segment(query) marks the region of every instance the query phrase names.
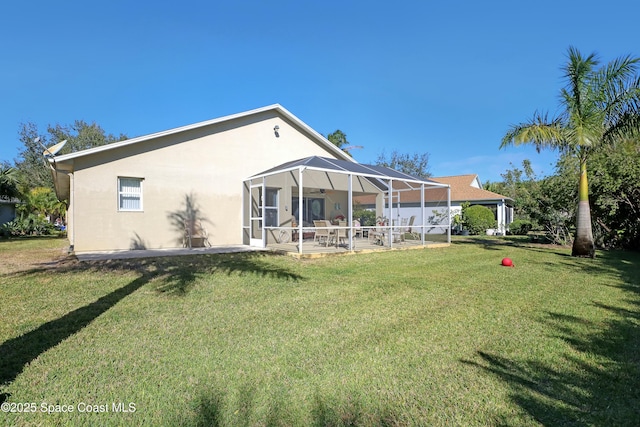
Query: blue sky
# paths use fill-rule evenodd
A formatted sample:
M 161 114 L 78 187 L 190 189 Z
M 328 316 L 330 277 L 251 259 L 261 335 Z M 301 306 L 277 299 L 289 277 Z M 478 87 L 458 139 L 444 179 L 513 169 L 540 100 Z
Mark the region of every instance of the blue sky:
M 499 149 L 500 140 L 510 125 L 528 119 L 537 110 L 556 114 L 567 47 L 574 46 L 586 54 L 596 51 L 604 63 L 625 54 L 640 55 L 637 26 L 640 4 L 634 0 L 585 1 L 577 3 L 563 0 L 513 1 L 404 2 L 275 0 L 271 1 L 74 1 L 54 2 L 38 0 L 3 4 L 0 19 L 2 63 L 0 70 L 0 160 L 14 161 L 21 146 L 17 136 L 21 122 L 34 122 L 43 134 L 48 124 L 70 124 L 79 119 L 99 124 L 108 132 L 133 137 L 278 103 L 324 135 L 341 128 L 351 144 L 365 147 L 351 151 L 358 162 L 373 163 L 381 152 L 430 153 L 430 172 L 435 176 L 477 173 L 483 182 L 500 180 L 500 174 L 528 157 L 539 175 L 552 173 L 556 153 L 537 153 L 530 147 Z

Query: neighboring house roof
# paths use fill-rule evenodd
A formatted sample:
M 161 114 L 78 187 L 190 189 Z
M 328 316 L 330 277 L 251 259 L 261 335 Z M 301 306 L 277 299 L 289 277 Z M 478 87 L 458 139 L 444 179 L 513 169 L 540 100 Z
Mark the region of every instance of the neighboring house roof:
M 451 201 L 458 201 L 462 202 L 467 201 L 506 200 L 512 200 L 510 198 L 481 188 L 481 184 L 477 174 L 468 174 L 466 175 L 462 175 L 442 177 L 430 178 L 434 181 L 450 185 L 451 189 Z
M 446 185 L 450 187 L 451 195 L 451 203 L 474 202 L 503 201 L 511 201 L 512 199 L 496 193 L 482 189 L 478 176 L 474 174 L 453 176 L 429 178 L 430 181 Z M 425 190 L 424 202 L 433 202 L 446 201 L 447 197 L 446 188 L 433 188 Z M 421 195 L 419 191 L 399 192 L 400 203 L 420 203 Z M 375 204 L 375 198 L 371 196 L 359 196 L 356 201 L 364 205 L 371 205 Z M 394 197 L 394 203 L 398 200 Z
M 8 199 L 3 197 L 0 197 L 0 203 L 5 204 L 18 204 L 22 202 L 19 199 L 15 198 Z

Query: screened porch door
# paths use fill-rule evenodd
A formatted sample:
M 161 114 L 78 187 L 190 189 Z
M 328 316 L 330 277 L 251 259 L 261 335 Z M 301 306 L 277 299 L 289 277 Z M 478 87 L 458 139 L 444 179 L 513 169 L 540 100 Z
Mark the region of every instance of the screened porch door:
M 263 226 L 264 212 L 264 206 L 263 195 L 265 194 L 264 187 L 264 182 L 257 184 L 251 184 L 250 189 L 250 246 L 262 248 L 266 247 L 265 242 L 266 234 Z

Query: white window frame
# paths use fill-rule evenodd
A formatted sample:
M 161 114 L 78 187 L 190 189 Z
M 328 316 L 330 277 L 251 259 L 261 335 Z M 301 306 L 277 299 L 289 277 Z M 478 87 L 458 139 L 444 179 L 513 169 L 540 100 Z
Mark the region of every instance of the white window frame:
M 118 211 L 123 212 L 143 212 L 143 184 L 144 178 L 132 177 L 118 177 L 118 181 L 117 194 L 118 192 L 117 203 Z M 139 182 L 139 192 L 126 192 L 122 191 L 122 180 L 128 180 L 131 182 Z M 134 209 L 130 208 L 123 208 L 122 197 L 139 198 L 139 207 Z

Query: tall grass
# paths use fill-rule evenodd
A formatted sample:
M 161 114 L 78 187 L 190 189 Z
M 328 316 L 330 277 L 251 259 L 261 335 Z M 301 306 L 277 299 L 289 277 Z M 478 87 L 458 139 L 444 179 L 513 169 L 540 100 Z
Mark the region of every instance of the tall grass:
M 0 423 L 15 425 L 379 425 L 640 425 L 640 332 L 640 257 L 637 253 L 605 252 L 594 260 L 570 258 L 568 249 L 528 245 L 518 239 L 460 239 L 448 248 L 389 252 L 299 261 L 286 257 L 251 253 L 86 263 L 64 259 L 53 243 L 49 254 L 36 243 L 0 242 L 2 257 L 24 258 L 32 250 L 41 259 L 0 275 L 0 389 L 6 404 L 71 405 L 73 413 L 0 413 Z M 515 261 L 516 268 L 501 267 L 500 260 L 507 255 Z M 108 413 L 78 412 L 88 406 Z M 125 407 L 136 412 L 114 412 Z

